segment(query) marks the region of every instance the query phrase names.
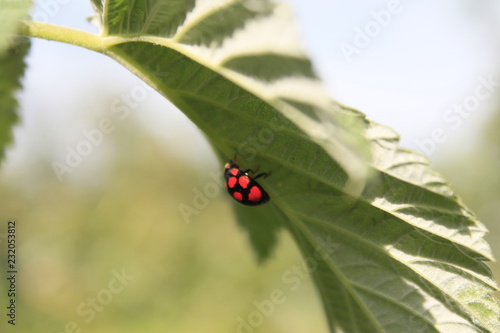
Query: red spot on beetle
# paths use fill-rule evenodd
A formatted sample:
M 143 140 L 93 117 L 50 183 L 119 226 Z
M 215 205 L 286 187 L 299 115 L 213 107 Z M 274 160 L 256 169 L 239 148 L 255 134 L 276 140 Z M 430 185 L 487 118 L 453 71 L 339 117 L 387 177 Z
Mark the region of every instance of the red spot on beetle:
M 237 178 L 236 177 L 232 177 L 228 179 L 227 183 L 227 187 L 230 188 L 234 188 L 234 186 L 235 186 L 237 182 Z
M 238 179 L 238 183 L 242 188 L 246 189 L 251 181 L 250 182 L 250 178 L 247 176 L 242 176 Z
M 248 198 L 250 201 L 257 202 L 261 200 L 262 196 L 262 192 L 260 188 L 256 186 L 254 186 L 250 188 L 250 192 L 249 193 Z
M 239 192 L 235 192 L 234 191 L 233 196 L 236 200 L 241 202 L 243 199 L 243 195 Z

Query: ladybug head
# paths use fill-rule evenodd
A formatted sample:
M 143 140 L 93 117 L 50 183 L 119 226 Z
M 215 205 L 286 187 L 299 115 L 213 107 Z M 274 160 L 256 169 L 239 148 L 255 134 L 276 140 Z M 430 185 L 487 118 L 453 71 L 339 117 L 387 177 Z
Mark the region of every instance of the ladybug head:
M 235 161 L 231 160 L 227 162 L 224 166 L 224 172 L 225 172 L 230 169 L 236 166 L 237 168 L 237 165 L 233 162 Z

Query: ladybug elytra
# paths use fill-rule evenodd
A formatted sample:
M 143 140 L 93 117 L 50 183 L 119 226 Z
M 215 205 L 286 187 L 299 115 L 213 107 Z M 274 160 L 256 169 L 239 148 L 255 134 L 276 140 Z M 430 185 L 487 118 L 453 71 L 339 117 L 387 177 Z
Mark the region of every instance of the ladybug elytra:
M 237 201 L 242 204 L 249 206 L 255 206 L 263 204 L 269 201 L 270 198 L 266 191 L 256 182 L 256 179 L 262 176 L 268 176 L 264 173 L 260 174 L 253 178 L 249 176 L 247 172 L 252 170 L 242 171 L 238 165 L 232 161 L 230 161 L 224 165 L 224 174 L 226 182 L 226 186 L 229 194 Z

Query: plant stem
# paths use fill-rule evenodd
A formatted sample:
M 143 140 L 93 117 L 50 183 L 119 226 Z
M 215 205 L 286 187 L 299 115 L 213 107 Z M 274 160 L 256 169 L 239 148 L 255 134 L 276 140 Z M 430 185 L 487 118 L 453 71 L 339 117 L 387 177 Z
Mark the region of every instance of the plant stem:
M 107 48 L 106 46 L 105 39 L 98 35 L 75 29 L 50 24 L 28 21 L 23 21 L 21 25 L 19 33 L 24 36 L 40 38 L 48 40 L 57 41 L 65 43 L 83 47 L 87 49 L 102 53 L 105 53 Z

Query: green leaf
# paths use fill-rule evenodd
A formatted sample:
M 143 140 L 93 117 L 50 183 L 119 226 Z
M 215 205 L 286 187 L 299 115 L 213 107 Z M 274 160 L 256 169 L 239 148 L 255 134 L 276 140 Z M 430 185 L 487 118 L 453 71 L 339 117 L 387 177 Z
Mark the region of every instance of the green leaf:
M 313 72 L 310 61 L 304 56 L 295 37 L 280 33 L 283 43 L 276 48 L 273 36 L 255 38 L 255 34 L 261 33 L 263 28 L 284 31 L 291 31 L 290 14 L 282 7 L 266 1 L 243 1 L 207 2 L 195 8 L 192 1 L 176 2 L 162 1 L 136 2 L 111 1 L 93 3 L 101 20 L 102 36 L 111 40 L 111 44 L 105 51 L 170 99 L 208 135 L 213 145 L 222 151 L 226 159 L 236 156 L 240 163 L 254 163 L 261 153 L 272 154 L 281 149 L 274 137 L 282 131 L 271 127 L 275 125 L 296 133 L 305 152 L 313 145 L 320 155 L 329 154 L 345 175 L 343 187 L 346 192 L 359 194 L 363 188 L 368 166 L 368 143 L 357 129 L 362 127 L 358 114 L 334 112 L 335 105 Z M 267 250 L 257 248 L 258 254 L 270 253 L 273 244 L 267 244 Z M 173 11 L 174 23 L 166 20 Z M 253 38 L 252 45 L 248 45 L 249 38 Z
M 25 67 L 24 58 L 29 48 L 29 41 L 24 38 L 15 37 L 14 35 L 18 28 L 20 20 L 28 17 L 28 11 L 31 6 L 31 0 L 0 0 L 0 106 L 0 163 L 4 155 L 5 148 L 11 140 L 11 135 L 12 127 L 17 121 L 16 109 L 17 107 L 17 102 L 13 94 L 21 86 L 19 81 L 23 74 Z
M 271 256 L 278 238 L 278 233 L 283 226 L 281 217 L 276 209 L 271 205 L 266 205 L 258 209 L 251 209 L 255 207 L 249 207 L 234 203 L 235 212 L 240 226 L 247 231 L 252 245 L 256 253 L 257 259 L 262 262 Z
M 292 28 L 289 14 L 284 7 L 263 0 L 233 1 L 205 1 L 194 7 L 194 1 L 156 1 L 136 2 L 116 1 L 94 2 L 101 24 L 103 37 L 110 36 L 109 47 L 105 52 L 126 66 L 179 106 L 194 121 L 205 131 L 227 139 L 231 134 L 221 132 L 220 122 L 215 120 L 208 123 L 200 118 L 200 112 L 198 102 L 219 112 L 234 107 L 233 115 L 243 108 L 244 113 L 263 122 L 273 119 L 281 124 L 280 118 L 287 118 L 290 128 L 296 128 L 301 135 L 305 133 L 308 140 L 320 145 L 343 169 L 349 175 L 347 190 L 359 195 L 366 179 L 368 155 L 367 142 L 356 128 L 361 128 L 359 117 L 333 111 L 334 104 L 311 69 L 311 65 L 298 45 L 296 38 L 286 35 Z M 234 143 L 242 144 L 242 140 L 228 144 L 218 140 L 217 144 L 228 157 L 236 151 Z M 278 32 L 282 42 L 276 46 L 274 35 L 265 32 L 269 30 Z M 199 91 L 199 96 L 183 96 L 185 92 Z M 213 79 L 209 86 L 196 86 Z M 239 129 L 226 121 L 232 131 Z M 246 111 L 252 107 L 253 115 Z M 251 128 L 253 124 L 249 121 L 247 128 Z M 241 98 L 232 94 L 241 94 Z
M 32 4 L 32 0 L 0 0 L 0 54 L 5 50 L 10 47 L 12 42 L 13 36 L 18 28 L 19 20 L 25 19 L 29 17 L 28 12 Z
M 18 105 L 14 94 L 21 86 L 20 80 L 24 73 L 25 67 L 25 58 L 30 46 L 29 40 L 25 38 L 17 38 L 11 40 L 11 47 L 0 55 L 0 163 L 3 159 L 6 147 L 11 140 L 12 127 L 14 126 L 18 119 L 16 111 Z
M 308 261 L 326 308 L 331 327 L 340 327 L 347 332 L 405 332 L 410 327 L 416 332 L 496 332 L 500 330 L 498 301 L 491 294 L 498 288 L 489 269 L 482 261 L 492 259 L 489 247 L 483 238 L 486 229 L 452 192 L 440 176 L 426 168 L 427 160 L 415 153 L 398 148 L 398 136 L 389 129 L 373 123 L 367 123 L 367 136 L 371 138 L 376 159 L 374 167 L 378 169 L 378 181 L 368 185 L 359 200 L 353 201 L 339 193 L 335 196 L 326 194 L 327 189 L 309 191 L 307 199 L 297 196 L 291 205 L 304 207 L 290 214 L 289 227 Z
M 491 293 L 498 288 L 484 261 L 492 259 L 490 248 L 483 238 L 486 230 L 473 213 L 467 209 L 442 178 L 427 167 L 427 160 L 416 153 L 399 148 L 397 135 L 389 129 L 369 121 L 359 112 L 337 104 L 327 95 L 294 36 L 289 13 L 283 5 L 264 0 L 230 1 L 149 1 L 93 0 L 103 30 L 99 44 L 94 48 L 117 60 L 168 98 L 203 130 L 214 147 L 225 160 L 236 157 L 241 167 L 272 174 L 259 182 L 271 196 L 270 202 L 260 207 L 238 207 L 237 212 L 244 226 L 253 228 L 250 237 L 262 259 L 269 254 L 276 239 L 276 228 L 282 225 L 291 232 L 304 256 L 304 267 L 316 282 L 332 332 L 500 332 L 500 305 Z M 270 224 L 266 235 L 265 223 Z

